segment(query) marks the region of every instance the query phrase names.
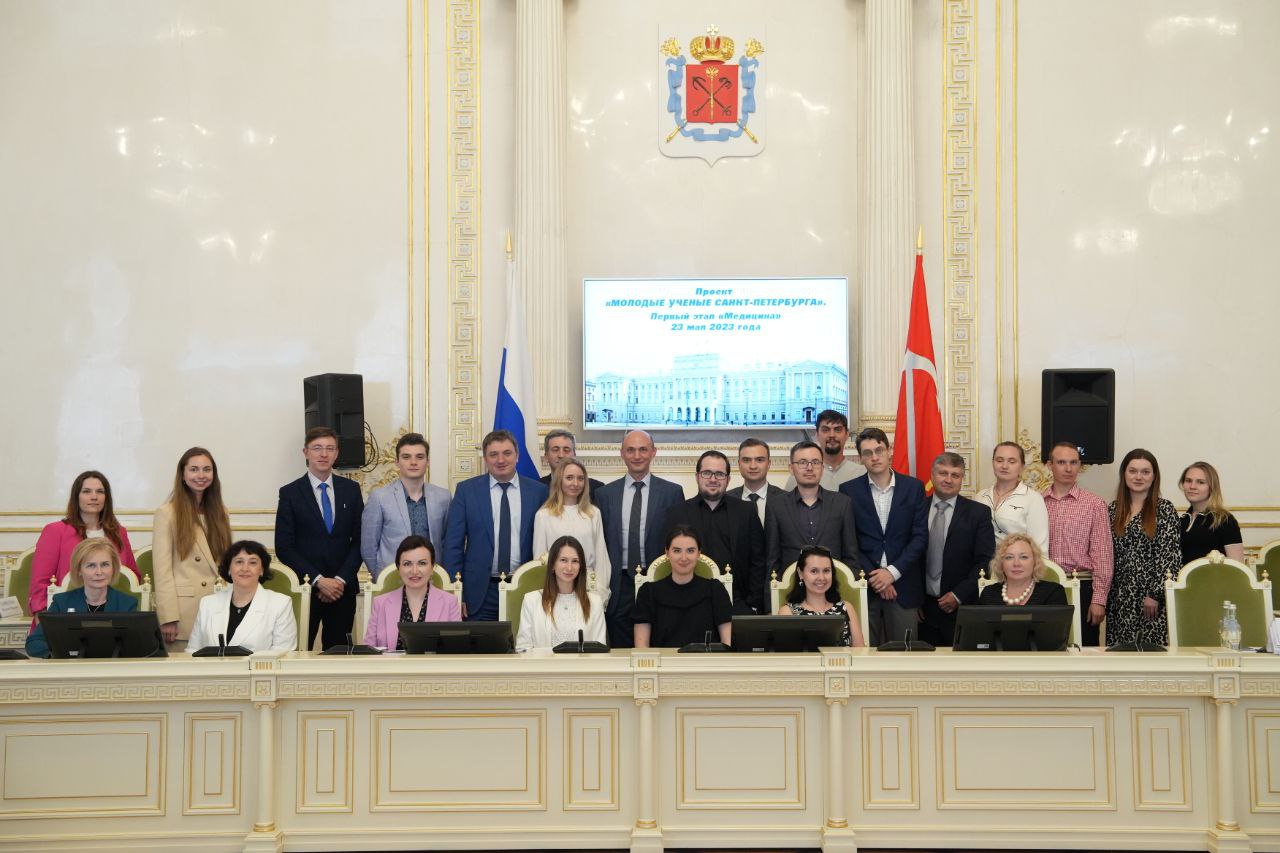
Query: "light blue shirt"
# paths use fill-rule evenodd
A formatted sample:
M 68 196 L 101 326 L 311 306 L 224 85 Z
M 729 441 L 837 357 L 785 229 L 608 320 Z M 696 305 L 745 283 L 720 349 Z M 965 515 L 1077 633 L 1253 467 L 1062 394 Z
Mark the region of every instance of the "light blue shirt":
M 630 555 L 628 551 L 631 511 L 635 491 L 634 482 L 644 482 L 641 498 L 640 527 L 640 543 L 643 550 L 645 543 L 645 533 L 647 529 L 647 506 L 651 490 L 652 474 L 650 473 L 638 481 L 630 477 L 627 478 L 623 492 L 621 520 L 622 565 L 627 570 L 634 570 L 635 566 L 646 558 L 653 559 L 657 555 Z
M 489 480 L 493 525 L 494 552 L 491 565 L 491 575 L 496 577 L 505 572 L 509 578 L 520 565 L 521 550 L 520 545 L 521 507 L 518 475 L 514 476 L 507 491 L 511 520 L 511 565 L 504 567 L 498 565 L 498 555 L 499 549 L 497 543 L 500 524 L 500 510 L 503 491 L 496 479 L 490 475 Z

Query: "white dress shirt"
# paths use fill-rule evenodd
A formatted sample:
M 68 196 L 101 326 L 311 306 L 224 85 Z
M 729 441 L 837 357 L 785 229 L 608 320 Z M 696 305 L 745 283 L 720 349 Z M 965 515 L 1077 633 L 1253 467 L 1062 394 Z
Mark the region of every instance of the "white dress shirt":
M 872 497 L 881 526 L 882 532 L 886 530 L 891 510 L 894 490 L 896 483 L 896 476 L 891 470 L 891 474 L 888 486 L 881 490 L 868 475 L 868 481 Z M 886 568 L 896 581 L 901 577 L 900 571 L 894 566 L 887 563 L 887 554 L 882 551 L 880 558 L 880 566 Z
M 763 525 L 765 517 L 765 507 L 768 497 L 768 483 L 764 483 L 758 491 L 751 490 L 743 484 L 742 499 L 749 502 L 753 494 L 758 495 L 759 499 L 755 502 L 759 517 Z
M 633 568 L 640 560 L 640 555 L 632 555 L 627 553 L 629 540 L 631 509 L 635 491 L 634 483 L 643 481 L 644 485 L 641 496 L 640 531 L 640 544 L 643 549 L 647 527 L 647 507 L 651 490 L 652 476 L 651 472 L 638 481 L 630 477 L 626 479 L 623 495 L 621 519 L 621 547 L 623 564 L 623 568 Z M 649 560 L 655 559 L 657 555 L 643 555 Z

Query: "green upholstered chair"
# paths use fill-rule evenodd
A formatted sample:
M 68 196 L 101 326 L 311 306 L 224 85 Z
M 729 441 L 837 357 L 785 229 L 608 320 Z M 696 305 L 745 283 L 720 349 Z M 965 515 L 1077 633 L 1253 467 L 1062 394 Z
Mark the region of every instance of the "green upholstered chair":
M 499 609 L 498 620 L 511 622 L 512 637 L 518 636 L 522 602 L 526 593 L 541 590 L 545 583 L 547 568 L 544 555 L 520 566 L 510 578 L 503 575 L 499 584 Z
M 138 611 L 144 611 L 152 610 L 153 605 L 151 597 L 152 588 L 149 580 L 140 582 L 130 569 L 122 567 L 113 580 L 111 586 L 119 592 L 132 596 L 138 603 Z M 52 601 L 53 596 L 70 589 L 71 574 L 68 574 L 61 583 L 51 582 L 48 591 L 48 600 Z
M 151 546 L 147 546 L 134 552 L 135 561 L 137 565 L 139 577 L 145 582 L 149 582 L 153 581 L 153 554 Z
M 856 579 L 853 572 L 844 562 L 833 560 L 836 581 L 840 596 L 854 608 L 864 641 L 869 637 L 869 620 L 867 592 L 867 582 L 864 575 Z M 777 578 L 776 571 L 770 582 L 770 600 L 772 613 L 777 613 L 795 586 L 797 573 L 797 564 L 793 562 L 783 573 L 781 578 Z
M 366 631 L 371 614 L 372 602 L 375 597 L 402 587 L 403 583 L 396 565 L 391 564 L 381 570 L 376 579 L 372 578 L 366 569 L 361 569 L 359 576 L 363 601 L 360 608 L 359 620 L 361 641 Z M 461 603 L 461 582 L 452 580 L 442 565 L 436 564 L 430 582 L 432 586 L 454 596 Z
M 1262 647 L 1266 645 L 1268 629 L 1272 619 L 1271 581 L 1259 581 L 1248 566 L 1215 553 L 1207 557 L 1192 561 L 1182 568 L 1178 578 L 1166 580 L 1166 593 L 1170 646 L 1220 646 L 1219 625 L 1224 600 L 1237 604 L 1237 614 L 1241 627 L 1241 646 Z
M 298 649 L 302 649 L 302 643 L 306 642 L 308 631 L 312 588 L 308 580 L 300 580 L 295 572 L 287 566 L 273 559 L 270 568 L 273 577 L 262 585 L 266 588 L 288 596 L 292 599 L 294 614 L 298 628 Z M 221 589 L 226 585 L 220 581 L 216 588 Z
M 19 601 L 24 616 L 31 616 L 29 604 L 32 567 L 35 551 L 34 547 L 21 553 L 11 565 L 7 578 L 6 587 L 6 595 L 15 596 Z
M 721 570 L 714 561 L 705 555 L 700 555 L 695 571 L 696 575 L 722 582 L 732 601 L 732 578 L 729 572 Z M 651 562 L 647 570 L 643 573 L 637 574 L 635 578 L 635 592 L 637 597 L 644 583 L 660 580 L 670 575 L 671 569 L 668 557 L 664 554 Z
M 1274 540 L 1262 546 L 1254 566 L 1258 581 L 1269 580 L 1271 584 L 1271 606 L 1273 611 L 1280 612 L 1280 540 Z
M 1081 601 L 1080 581 L 1073 577 L 1068 577 L 1067 573 L 1055 562 L 1046 558 L 1044 562 L 1047 580 L 1053 581 L 1064 587 L 1067 600 L 1074 610 L 1072 621 L 1069 644 L 1081 645 L 1082 615 L 1089 603 Z M 979 577 L 978 586 L 980 595 L 986 586 L 1000 582 L 993 577 L 989 568 L 984 568 Z

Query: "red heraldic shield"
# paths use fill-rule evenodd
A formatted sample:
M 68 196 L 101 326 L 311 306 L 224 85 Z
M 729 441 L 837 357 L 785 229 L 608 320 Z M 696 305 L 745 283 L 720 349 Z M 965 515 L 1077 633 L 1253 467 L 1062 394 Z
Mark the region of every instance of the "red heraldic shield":
M 715 62 L 685 66 L 685 78 L 687 98 L 686 121 L 698 124 L 737 123 L 739 106 L 738 65 Z

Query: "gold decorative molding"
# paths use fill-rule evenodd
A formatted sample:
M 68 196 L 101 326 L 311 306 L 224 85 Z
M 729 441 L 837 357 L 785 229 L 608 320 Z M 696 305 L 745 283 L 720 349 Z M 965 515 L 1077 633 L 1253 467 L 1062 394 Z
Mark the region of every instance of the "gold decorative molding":
M 216 680 L 202 679 L 144 683 L 103 680 L 66 682 L 59 684 L 19 680 L 7 681 L 0 687 L 0 704 L 27 704 L 51 702 L 151 702 L 217 700 L 247 700 L 249 696 L 248 683 L 242 679 Z
M 1134 695 L 1167 696 L 1211 696 L 1213 689 L 1211 678 L 1207 676 L 1142 677 L 1136 676 L 982 677 L 855 677 L 851 679 L 850 690 L 852 695 L 901 696 L 905 695 L 974 696 L 992 695 L 1033 696 L 1061 695 L 1066 696 L 1111 696 Z
M 782 677 L 751 677 L 712 675 L 689 676 L 661 675 L 659 692 L 663 695 L 688 696 L 747 695 L 798 696 L 823 696 L 825 689 L 825 681 L 822 675 Z
M 569 677 L 548 678 L 515 676 L 504 678 L 433 678 L 428 681 L 399 681 L 378 677 L 336 679 L 326 678 L 292 678 L 285 676 L 277 679 L 279 698 L 443 698 L 487 696 L 491 697 L 582 696 L 632 696 L 632 680 L 627 677 Z
M 945 0 L 943 25 L 944 231 L 943 341 L 944 361 L 944 399 L 942 404 L 947 430 L 945 446 L 977 462 L 976 447 L 980 414 L 977 403 L 977 229 L 976 196 L 977 173 L 976 150 L 977 124 L 976 79 L 977 66 L 975 0 Z M 966 487 L 976 488 L 979 482 L 978 465 L 970 465 L 966 472 Z
M 479 320 L 480 256 L 480 126 L 480 27 L 479 0 L 450 0 L 447 10 L 448 124 L 448 195 L 450 334 L 448 375 L 450 390 L 448 445 L 450 485 L 479 473 L 478 447 L 481 437 L 481 330 Z

